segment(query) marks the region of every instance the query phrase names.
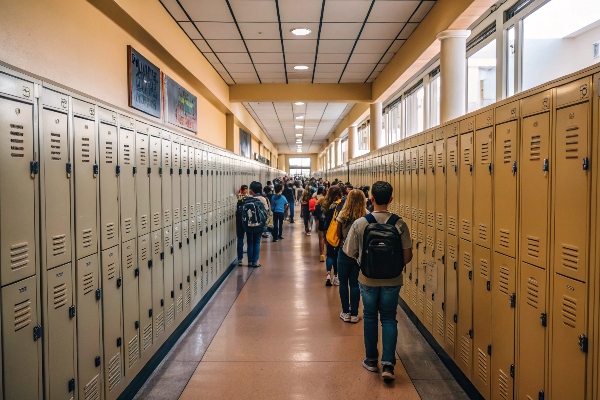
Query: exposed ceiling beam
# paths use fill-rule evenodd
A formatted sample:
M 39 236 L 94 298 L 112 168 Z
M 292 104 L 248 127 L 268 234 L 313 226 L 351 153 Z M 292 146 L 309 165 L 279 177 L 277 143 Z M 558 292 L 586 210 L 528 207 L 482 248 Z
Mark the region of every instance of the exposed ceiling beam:
M 236 84 L 230 86 L 229 95 L 229 101 L 234 102 L 294 102 L 298 101 L 311 102 L 338 102 L 351 103 L 372 102 L 372 96 L 371 83 L 324 83 L 320 84 L 302 83 L 292 83 L 290 84 Z

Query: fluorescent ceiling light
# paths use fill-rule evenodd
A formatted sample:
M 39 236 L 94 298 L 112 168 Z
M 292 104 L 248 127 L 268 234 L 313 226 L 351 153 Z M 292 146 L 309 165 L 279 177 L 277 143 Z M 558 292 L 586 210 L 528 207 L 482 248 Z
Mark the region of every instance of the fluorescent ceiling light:
M 302 143 L 302 139 L 296 139 L 296 143 L 300 143 L 301 144 Z
M 294 66 L 294 69 L 297 70 L 308 70 L 309 68 L 308 66 L 304 65 L 298 65 Z
M 301 137 L 304 135 L 302 133 L 298 133 L 297 132 L 296 137 Z
M 299 106 L 304 105 L 304 102 L 295 102 L 294 104 Z
M 305 28 L 296 28 L 291 30 L 291 33 L 298 36 L 302 36 L 307 35 L 311 33 L 311 29 Z
M 295 128 L 298 129 L 302 129 L 303 127 L 303 125 L 296 125 Z
M 297 152 L 300 153 L 302 152 L 302 149 L 297 149 Z
M 297 115 L 296 119 L 304 119 L 304 116 L 302 115 L 298 116 Z

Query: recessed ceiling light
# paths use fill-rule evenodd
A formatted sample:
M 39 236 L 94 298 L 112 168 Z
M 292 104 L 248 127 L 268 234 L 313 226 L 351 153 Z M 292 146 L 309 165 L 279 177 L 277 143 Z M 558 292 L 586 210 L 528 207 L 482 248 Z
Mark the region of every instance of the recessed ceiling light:
M 304 119 L 304 116 L 302 115 L 298 116 L 297 115 L 296 119 Z
M 302 133 L 298 133 L 297 132 L 296 137 L 301 137 L 304 135 Z
M 299 106 L 304 105 L 304 102 L 295 102 L 294 104 Z
M 302 149 L 297 149 L 297 152 L 300 153 L 302 152 Z
M 298 129 L 302 129 L 303 127 L 303 125 L 296 125 L 295 128 Z
M 296 139 L 296 143 L 302 143 L 302 139 Z
M 308 70 L 309 68 L 308 66 L 304 65 L 298 65 L 294 66 L 294 69 L 297 70 Z
M 302 36 L 307 35 L 311 33 L 311 29 L 305 28 L 296 28 L 291 30 L 291 33 L 295 35 Z

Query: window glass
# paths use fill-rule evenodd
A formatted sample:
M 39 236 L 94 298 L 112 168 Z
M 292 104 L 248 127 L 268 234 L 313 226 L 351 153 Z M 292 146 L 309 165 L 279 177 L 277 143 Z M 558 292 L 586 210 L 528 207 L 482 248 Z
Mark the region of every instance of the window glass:
M 389 109 L 388 116 L 387 127 L 388 125 L 388 144 L 394 143 L 400 139 L 399 134 L 399 108 L 397 104 Z
M 343 163 L 347 163 L 348 161 L 348 140 L 346 139 L 341 142 L 342 159 Z
M 440 74 L 438 73 L 430 82 L 429 86 L 430 90 L 430 104 L 429 127 L 434 127 L 440 124 Z
M 290 168 L 289 173 L 289 175 L 294 177 L 297 176 L 309 177 L 310 175 L 310 168 Z
M 364 151 L 368 151 L 369 149 L 369 122 L 367 122 L 367 123 L 360 125 L 358 129 L 359 145 L 359 150 Z
M 289 163 L 290 167 L 310 167 L 311 163 L 311 159 L 308 157 L 291 157 L 293 158 L 289 158 Z
M 407 96 L 405 105 L 406 109 L 406 135 L 407 137 L 418 133 L 424 131 L 424 87 L 422 87 L 411 94 Z
M 600 41 L 600 0 L 552 0 L 523 19 L 523 67 L 522 90 L 528 89 L 587 67 L 600 61 L 600 58 L 594 58 L 594 44 Z
M 496 102 L 496 40 L 493 40 L 468 58 L 468 113 Z
M 507 85 L 506 89 L 507 97 L 509 97 L 515 94 L 515 30 L 514 25 L 507 30 L 507 48 L 506 46 L 507 54 L 506 56 L 507 64 L 506 68 L 507 72 L 507 79 L 506 83 Z

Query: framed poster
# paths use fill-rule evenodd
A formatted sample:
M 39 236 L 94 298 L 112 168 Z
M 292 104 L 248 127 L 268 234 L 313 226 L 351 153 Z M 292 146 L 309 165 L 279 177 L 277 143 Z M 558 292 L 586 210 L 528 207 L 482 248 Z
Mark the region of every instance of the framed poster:
M 129 45 L 127 46 L 128 56 L 128 81 L 129 107 L 136 109 L 157 118 L 161 118 L 161 103 L 162 99 L 161 92 L 161 76 L 160 69 L 143 57 L 134 49 Z
M 168 123 L 196 133 L 197 131 L 197 97 L 192 94 L 166 75 L 167 74 L 163 74 L 165 118 L 166 122 Z
M 240 154 L 242 157 L 251 158 L 251 135 L 247 132 L 240 128 L 239 130 L 240 140 L 239 138 L 240 148 Z

